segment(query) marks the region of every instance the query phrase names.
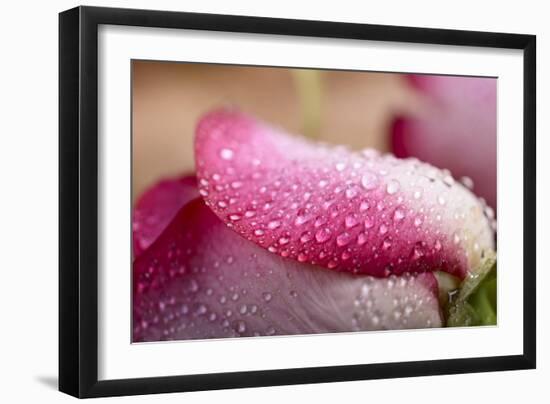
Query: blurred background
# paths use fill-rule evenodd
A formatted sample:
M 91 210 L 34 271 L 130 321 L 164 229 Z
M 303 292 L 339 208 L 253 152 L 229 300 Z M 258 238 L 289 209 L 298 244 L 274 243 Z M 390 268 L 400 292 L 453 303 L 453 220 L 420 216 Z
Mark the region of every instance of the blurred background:
M 486 199 L 496 209 L 496 79 L 428 75 L 416 76 L 404 74 L 338 71 L 147 61 L 133 61 L 133 116 L 133 201 L 151 185 L 163 178 L 194 172 L 193 141 L 195 125 L 201 115 L 216 107 L 233 106 L 292 133 L 299 133 L 311 138 L 337 144 L 345 144 L 356 149 L 371 147 L 403 157 L 414 156 L 451 171 L 456 178 L 462 178 L 469 185 L 474 184 L 474 191 Z

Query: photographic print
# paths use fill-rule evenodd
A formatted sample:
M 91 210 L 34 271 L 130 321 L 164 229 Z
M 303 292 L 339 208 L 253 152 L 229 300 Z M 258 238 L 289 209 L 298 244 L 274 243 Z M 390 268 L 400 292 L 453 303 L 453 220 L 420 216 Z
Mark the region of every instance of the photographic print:
M 450 327 L 497 325 L 496 219 L 497 201 L 496 120 L 497 78 L 192 63 L 132 59 L 132 332 L 133 343 L 164 341 L 319 334 Z

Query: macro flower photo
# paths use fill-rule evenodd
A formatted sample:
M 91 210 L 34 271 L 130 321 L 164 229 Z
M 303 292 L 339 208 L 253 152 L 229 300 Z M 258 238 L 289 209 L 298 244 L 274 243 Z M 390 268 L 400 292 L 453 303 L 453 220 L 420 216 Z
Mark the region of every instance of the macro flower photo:
M 497 325 L 496 212 L 496 78 L 318 70 L 142 61 L 132 61 L 133 192 L 132 213 L 133 342 L 295 335 L 453 327 Z

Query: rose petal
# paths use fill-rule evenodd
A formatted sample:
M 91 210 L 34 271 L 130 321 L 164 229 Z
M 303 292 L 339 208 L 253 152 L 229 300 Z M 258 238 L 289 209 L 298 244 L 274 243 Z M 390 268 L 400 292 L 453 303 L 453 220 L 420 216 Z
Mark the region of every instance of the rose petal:
M 195 147 L 200 194 L 219 217 L 241 235 L 274 253 L 300 261 L 335 269 L 383 277 L 393 274 L 442 270 L 461 278 L 479 263 L 483 250 L 493 248 L 493 236 L 488 220 L 484 217 L 482 205 L 474 195 L 445 172 L 413 159 L 401 160 L 389 155 L 380 157 L 376 151 L 352 152 L 343 147 L 331 147 L 290 136 L 237 111 L 222 110 L 210 113 L 200 121 L 197 129 Z
M 475 192 L 486 199 L 490 206 L 496 209 L 496 79 L 485 78 L 415 75 L 411 77 L 412 84 L 427 96 L 432 105 L 420 116 L 397 119 L 393 126 L 392 139 L 393 152 L 399 157 L 413 156 L 440 167 L 448 168 L 458 177 L 466 176 L 472 179 L 475 186 Z
M 134 257 L 139 256 L 143 251 L 149 247 L 170 222 L 177 212 L 184 204 L 198 196 L 197 184 L 195 176 L 184 176 L 176 179 L 163 180 L 158 183 L 145 192 L 138 200 L 133 210 L 132 226 L 133 228 L 133 249 Z
M 380 279 L 367 276 L 355 276 L 295 262 L 270 253 L 239 236 L 220 221 L 201 199 L 196 199 L 183 207 L 157 241 L 134 261 L 133 338 L 136 342 L 176 339 L 213 338 L 244 336 L 304 334 L 365 330 L 438 327 L 442 325 L 437 296 L 437 284 L 432 273 Z

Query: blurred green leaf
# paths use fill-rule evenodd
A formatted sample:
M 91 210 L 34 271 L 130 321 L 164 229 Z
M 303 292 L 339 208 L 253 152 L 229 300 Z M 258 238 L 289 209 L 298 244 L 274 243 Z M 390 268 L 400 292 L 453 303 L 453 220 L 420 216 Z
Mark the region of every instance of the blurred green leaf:
M 496 295 L 497 279 L 497 272 L 496 257 L 494 253 L 486 255 L 482 261 L 479 268 L 476 270 L 464 280 L 458 289 L 452 292 L 447 309 L 447 326 L 451 327 L 489 325 L 496 325 L 497 313 L 497 299 Z

